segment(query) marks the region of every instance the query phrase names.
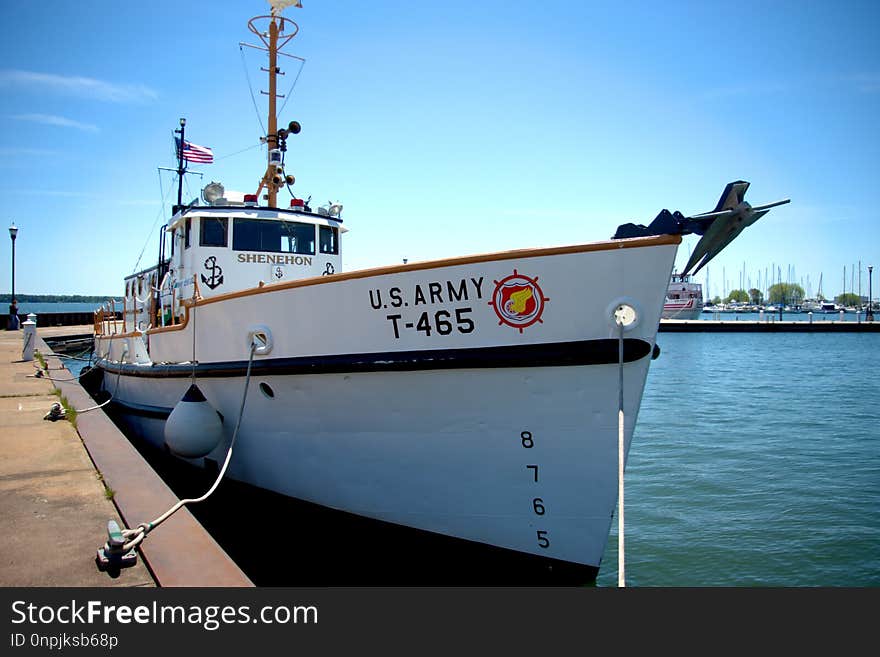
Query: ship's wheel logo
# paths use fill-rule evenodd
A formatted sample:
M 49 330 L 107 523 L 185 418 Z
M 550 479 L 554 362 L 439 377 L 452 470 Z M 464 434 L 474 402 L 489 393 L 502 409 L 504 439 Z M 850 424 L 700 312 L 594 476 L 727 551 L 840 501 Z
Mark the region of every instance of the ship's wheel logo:
M 538 277 L 532 278 L 519 274 L 515 268 L 513 274 L 499 281 L 494 281 L 495 288 L 489 305 L 493 306 L 495 312 L 499 319 L 499 325 L 504 324 L 516 328 L 522 333 L 523 329 L 542 321 L 541 317 L 543 313 L 545 304 L 550 299 L 545 297 L 538 283 Z

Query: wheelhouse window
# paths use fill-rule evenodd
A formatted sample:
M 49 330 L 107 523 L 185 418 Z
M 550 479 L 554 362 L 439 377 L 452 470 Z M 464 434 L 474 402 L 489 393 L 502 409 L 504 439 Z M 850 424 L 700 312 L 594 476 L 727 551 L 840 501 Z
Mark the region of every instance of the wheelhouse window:
M 228 223 L 226 218 L 201 217 L 200 222 L 200 246 L 225 247 L 228 245 L 227 233 Z
M 185 221 L 185 248 L 190 248 L 191 244 L 191 218 L 187 217 Z
M 233 225 L 233 249 L 241 251 L 254 251 L 291 253 L 311 255 L 315 255 L 315 226 L 311 224 L 285 221 L 270 221 L 241 218 L 235 218 Z
M 319 227 L 319 244 L 320 252 L 326 254 L 338 254 L 339 250 L 338 237 L 338 229 L 335 227 L 323 225 Z

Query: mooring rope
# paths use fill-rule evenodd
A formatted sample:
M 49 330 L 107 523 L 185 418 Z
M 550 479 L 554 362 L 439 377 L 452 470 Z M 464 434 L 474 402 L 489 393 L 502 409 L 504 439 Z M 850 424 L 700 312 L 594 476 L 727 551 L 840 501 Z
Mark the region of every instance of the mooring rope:
M 55 353 L 54 356 L 60 359 L 83 360 L 87 361 L 91 359 L 84 358 L 84 356 L 92 351 L 91 347 L 83 351 L 79 355 L 74 355 Z
M 118 392 L 122 369 L 121 365 L 124 358 L 128 351 L 128 346 L 126 344 L 120 357 L 120 366 L 117 372 L 117 379 L 114 391 L 107 400 L 97 405 L 81 409 L 71 409 L 77 415 L 99 409 L 107 405 L 115 397 Z M 64 409 L 60 403 L 56 402 L 51 405 L 49 412 L 44 417 L 44 419 L 55 421 L 66 417 L 68 409 Z M 38 378 L 45 378 L 53 382 L 67 382 L 76 381 L 89 372 L 83 371 L 76 377 L 65 379 L 57 379 L 47 375 L 40 376 L 39 370 L 37 375 L 28 375 Z
M 148 523 L 142 523 L 133 529 L 125 529 L 121 531 L 123 538 L 130 539 L 121 548 L 121 552 L 128 552 L 142 542 L 148 533 L 170 517 L 185 505 L 204 501 L 216 490 L 222 480 L 231 461 L 233 450 L 239 431 L 245 408 L 251 374 L 251 369 L 256 347 L 256 343 L 252 341 L 250 348 L 249 360 L 246 372 L 245 383 L 238 416 L 233 434 L 224 463 L 218 475 L 210 489 L 202 497 L 181 500 L 153 521 Z
M 79 414 L 99 409 L 110 403 L 116 396 L 121 378 L 122 368 L 122 364 L 120 359 L 120 366 L 117 372 L 117 379 L 114 391 L 110 397 L 102 403 L 95 406 L 80 410 L 76 410 L 76 413 Z M 126 346 L 121 357 L 124 357 L 128 350 Z

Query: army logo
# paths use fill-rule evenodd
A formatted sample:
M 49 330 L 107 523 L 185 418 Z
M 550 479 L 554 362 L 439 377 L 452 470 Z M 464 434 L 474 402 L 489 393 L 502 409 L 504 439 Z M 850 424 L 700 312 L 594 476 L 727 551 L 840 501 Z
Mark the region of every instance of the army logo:
M 519 274 L 515 268 L 513 274 L 499 281 L 494 281 L 495 289 L 489 302 L 493 307 L 499 319 L 499 325 L 504 324 L 516 328 L 522 333 L 523 329 L 542 321 L 541 317 L 546 303 L 549 299 L 543 296 L 543 292 L 538 284 L 538 277 L 532 278 Z

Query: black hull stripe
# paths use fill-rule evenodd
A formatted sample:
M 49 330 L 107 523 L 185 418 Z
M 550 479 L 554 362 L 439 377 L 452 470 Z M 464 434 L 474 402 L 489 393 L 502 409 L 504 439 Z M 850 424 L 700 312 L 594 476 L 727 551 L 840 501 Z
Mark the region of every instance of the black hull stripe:
M 255 360 L 251 369 L 253 375 L 289 375 L 467 369 L 576 366 L 618 363 L 618 339 L 598 339 L 593 340 L 555 343 L 460 349 L 409 351 L 317 356 Z M 101 360 L 96 365 L 108 373 L 151 378 L 184 378 L 194 374 L 190 364 L 155 364 L 148 366 L 115 363 Z M 227 361 L 214 363 L 199 363 L 194 371 L 197 377 L 228 377 L 245 376 L 248 361 Z M 651 344 L 643 339 L 627 338 L 624 342 L 624 362 L 639 361 L 652 352 Z
M 135 403 L 134 402 L 111 399 L 111 406 L 114 407 L 124 414 L 143 417 L 166 420 L 171 413 L 173 409 L 165 407 L 153 406 Z

